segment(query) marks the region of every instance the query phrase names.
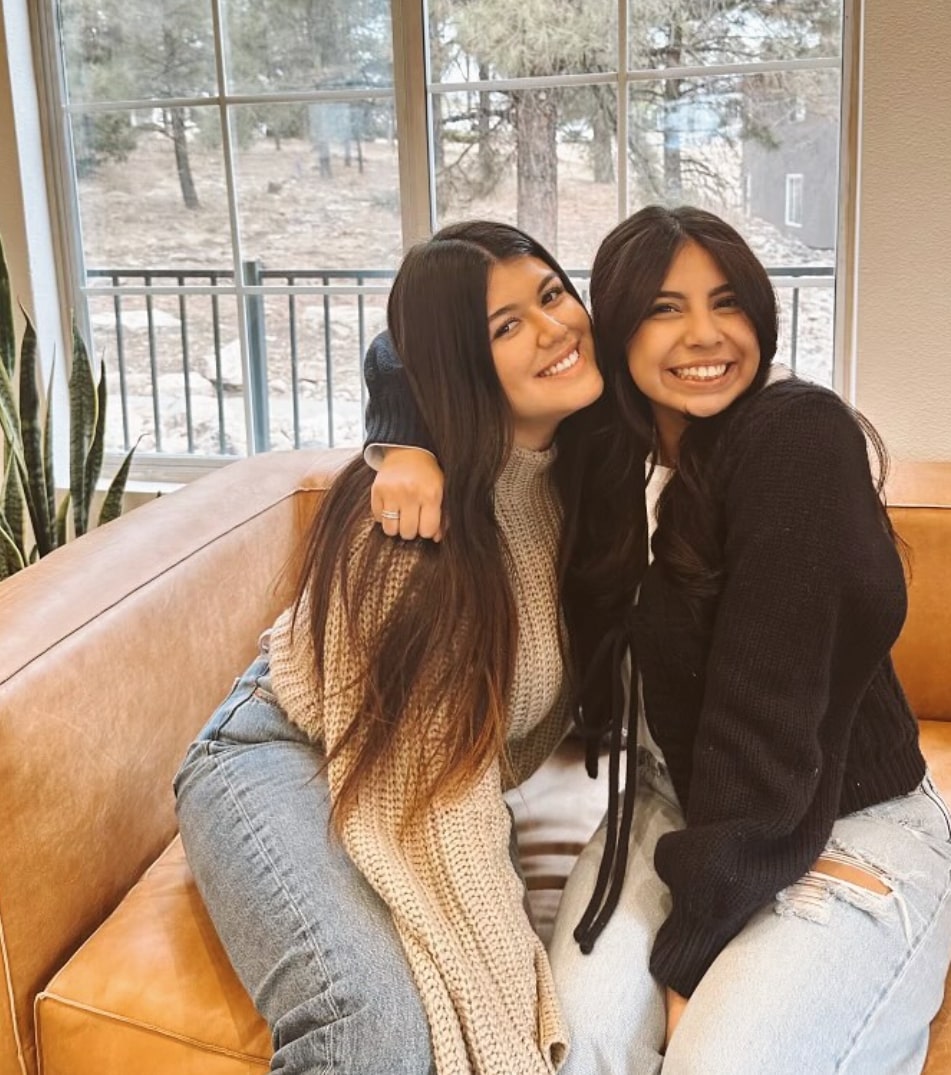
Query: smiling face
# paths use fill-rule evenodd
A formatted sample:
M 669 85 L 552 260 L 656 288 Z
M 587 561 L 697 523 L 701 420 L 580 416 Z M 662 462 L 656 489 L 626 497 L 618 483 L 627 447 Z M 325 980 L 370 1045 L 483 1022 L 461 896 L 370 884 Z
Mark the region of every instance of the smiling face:
M 653 304 L 627 345 L 627 364 L 634 383 L 649 400 L 653 411 L 663 458 L 670 463 L 676 462 L 679 437 L 688 424 L 688 416 L 710 417 L 724 410 L 752 384 L 760 364 L 760 347 L 753 323 L 739 306 L 733 289 L 716 260 L 700 244 L 688 239 L 676 254 Z
M 487 286 L 488 328 L 494 366 L 512 411 L 515 444 L 532 449 L 548 448 L 561 420 L 597 399 L 604 386 L 596 364 L 590 319 L 583 305 L 567 290 L 559 277 L 545 262 L 531 255 L 493 263 L 489 271 Z

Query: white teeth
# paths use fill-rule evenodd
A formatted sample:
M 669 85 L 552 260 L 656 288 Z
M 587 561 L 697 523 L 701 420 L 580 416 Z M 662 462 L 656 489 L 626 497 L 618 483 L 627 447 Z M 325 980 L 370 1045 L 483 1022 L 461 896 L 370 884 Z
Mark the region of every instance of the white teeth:
M 700 381 L 716 379 L 724 375 L 727 369 L 727 363 L 722 363 L 715 365 L 708 365 L 695 367 L 672 369 L 671 372 L 680 379 L 685 380 L 695 380 Z
M 574 366 L 578 361 L 580 357 L 580 352 L 576 349 L 563 359 L 556 363 L 542 370 L 538 376 L 545 377 L 552 376 L 565 371 Z

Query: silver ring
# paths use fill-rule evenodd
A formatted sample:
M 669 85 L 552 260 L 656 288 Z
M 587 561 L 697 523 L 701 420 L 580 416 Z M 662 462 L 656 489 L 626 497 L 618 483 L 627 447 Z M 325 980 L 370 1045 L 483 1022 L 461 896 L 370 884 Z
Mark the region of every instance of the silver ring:
M 381 510 L 381 518 L 389 520 L 400 520 L 400 511 L 395 511 Z

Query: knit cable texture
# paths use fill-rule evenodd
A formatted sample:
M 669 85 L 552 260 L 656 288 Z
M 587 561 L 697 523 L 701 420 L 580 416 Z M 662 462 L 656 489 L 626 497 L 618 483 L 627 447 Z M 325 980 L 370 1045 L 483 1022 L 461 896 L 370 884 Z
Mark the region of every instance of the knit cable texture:
M 497 758 L 465 795 L 434 805 L 418 823 L 400 830 L 404 791 L 421 754 L 418 741 L 403 735 L 346 822 L 342 838 L 349 855 L 390 909 L 427 1012 L 438 1075 L 545 1075 L 556 1071 L 567 1051 L 568 1035 L 560 1014 L 546 952 L 524 910 L 522 884 L 509 857 L 510 816 L 503 800 L 503 767 Z M 519 620 L 514 682 L 510 699 L 509 756 L 513 783 L 522 782 L 550 754 L 566 731 L 568 716 L 558 635 L 559 613 L 556 572 L 561 513 L 549 479 L 554 451 L 532 452 L 515 448 L 496 486 L 495 515 L 508 549 L 508 568 Z M 289 717 L 319 743 L 331 747 L 351 719 L 359 688 L 341 599 L 334 599 L 325 637 L 325 678 L 318 684 L 305 604 L 294 627 L 289 609 L 275 623 L 270 645 L 272 685 Z M 378 622 L 399 598 L 419 550 L 411 542 L 401 546 L 373 609 L 359 611 Z M 345 752 L 327 769 L 332 796 L 336 794 L 349 763 Z M 449 707 L 431 717 L 432 729 L 467 718 Z M 356 542 L 351 557 L 365 553 L 369 522 L 362 541 Z

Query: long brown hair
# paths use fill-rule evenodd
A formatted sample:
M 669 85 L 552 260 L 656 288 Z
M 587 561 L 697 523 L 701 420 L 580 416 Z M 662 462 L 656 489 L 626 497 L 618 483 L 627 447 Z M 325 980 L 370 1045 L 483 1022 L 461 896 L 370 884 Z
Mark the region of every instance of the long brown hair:
M 506 551 L 493 514 L 493 491 L 512 446 L 511 412 L 493 364 L 486 312 L 487 277 L 493 263 L 530 255 L 551 266 L 571 294 L 577 294 L 559 265 L 541 246 L 517 228 L 489 222 L 471 222 L 445 228 L 407 254 L 394 281 L 387 308 L 388 328 L 445 476 L 443 507 L 445 537 L 439 545 L 419 540 L 410 551 L 371 525 L 368 491 L 374 475 L 361 459 L 351 463 L 331 487 L 314 522 L 298 591 L 298 608 L 306 594 L 319 683 L 327 670 L 326 635 L 333 601 L 342 601 L 354 674 L 349 690 L 355 701 L 352 719 L 341 737 L 329 746 L 328 761 L 344 756 L 347 770 L 334 799 L 334 819 L 338 830 L 381 764 L 410 736 L 416 761 L 404 792 L 404 823 L 409 823 L 437 798 L 454 795 L 476 781 L 496 757 L 505 757 L 507 700 L 512 683 L 518 624 L 506 567 Z M 397 601 L 380 602 L 393 570 L 407 577 Z M 434 722 L 431 715 L 449 707 L 460 716 L 457 722 Z

